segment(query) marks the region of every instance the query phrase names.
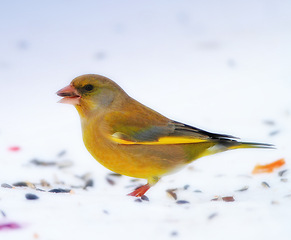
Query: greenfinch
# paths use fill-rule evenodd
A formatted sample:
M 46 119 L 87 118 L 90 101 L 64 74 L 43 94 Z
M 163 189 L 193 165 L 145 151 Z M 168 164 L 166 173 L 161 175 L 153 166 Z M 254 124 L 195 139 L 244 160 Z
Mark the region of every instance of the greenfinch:
M 57 95 L 63 97 L 59 102 L 66 103 L 74 105 L 80 115 L 81 121 L 83 140 L 87 149 L 94 158 L 104 166 L 114 172 L 132 177 L 147 179 L 147 183 L 127 195 L 139 197 L 144 195 L 147 190 L 158 182 L 161 177 L 176 171 L 195 160 L 201 157 L 233 149 L 246 148 L 272 148 L 272 145 L 259 143 L 242 142 L 230 135 L 213 133 L 172 120 L 147 107 L 129 96 L 123 89 L 110 79 L 100 75 L 91 74 L 87 74 L 75 78 L 68 86 L 58 91 Z

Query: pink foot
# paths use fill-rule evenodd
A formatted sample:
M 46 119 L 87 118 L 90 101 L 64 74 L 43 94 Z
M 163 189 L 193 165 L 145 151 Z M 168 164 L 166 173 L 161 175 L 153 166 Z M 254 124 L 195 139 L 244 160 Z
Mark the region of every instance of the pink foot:
M 139 187 L 132 192 L 127 195 L 129 196 L 141 197 L 142 196 L 149 190 L 150 186 L 151 185 L 147 184 L 145 185 L 144 185 L 140 187 Z

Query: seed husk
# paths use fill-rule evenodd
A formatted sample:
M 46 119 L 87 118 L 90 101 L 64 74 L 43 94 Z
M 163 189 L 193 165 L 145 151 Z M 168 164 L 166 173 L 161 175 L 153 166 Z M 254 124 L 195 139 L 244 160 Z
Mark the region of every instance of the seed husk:
M 177 200 L 177 194 L 174 192 L 178 189 L 174 188 L 176 189 L 169 189 L 165 191 L 168 193 L 169 197 L 170 196 L 175 200 Z
M 261 184 L 262 186 L 266 188 L 270 188 L 270 186 L 267 182 L 263 181 Z

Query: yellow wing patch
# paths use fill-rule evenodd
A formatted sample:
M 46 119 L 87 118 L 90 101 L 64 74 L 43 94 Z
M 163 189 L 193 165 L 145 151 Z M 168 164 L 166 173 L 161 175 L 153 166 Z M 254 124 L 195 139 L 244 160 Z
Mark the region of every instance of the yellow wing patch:
M 110 135 L 110 139 L 115 142 L 119 144 L 132 145 L 158 145 L 177 144 L 197 143 L 204 142 L 208 141 L 204 139 L 180 137 L 174 136 L 168 136 L 159 138 L 157 141 L 142 141 L 144 142 L 137 141 L 133 141 L 125 139 L 122 138 L 120 134 L 121 133 L 116 133 L 112 135 Z

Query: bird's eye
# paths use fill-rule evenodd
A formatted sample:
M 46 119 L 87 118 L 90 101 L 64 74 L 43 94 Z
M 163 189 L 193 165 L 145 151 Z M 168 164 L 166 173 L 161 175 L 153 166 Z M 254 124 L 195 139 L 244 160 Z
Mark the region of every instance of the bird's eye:
M 89 84 L 86 85 L 82 88 L 86 90 L 86 91 L 90 91 L 93 90 L 94 86 L 93 88 L 93 85 Z

